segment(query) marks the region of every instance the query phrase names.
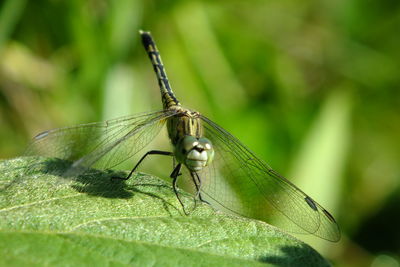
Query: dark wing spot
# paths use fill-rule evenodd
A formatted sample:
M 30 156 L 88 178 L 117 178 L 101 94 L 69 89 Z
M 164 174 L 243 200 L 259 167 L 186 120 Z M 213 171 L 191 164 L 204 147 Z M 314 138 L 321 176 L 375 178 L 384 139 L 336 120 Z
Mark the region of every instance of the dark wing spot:
M 331 222 L 336 223 L 335 219 L 333 217 L 329 212 L 324 209 L 322 210 L 323 212 L 326 216 L 327 218 L 328 216 L 328 218 Z
M 305 200 L 310 207 L 314 210 L 316 211 L 318 210 L 316 205 L 315 203 L 310 197 L 306 196 L 305 199 Z

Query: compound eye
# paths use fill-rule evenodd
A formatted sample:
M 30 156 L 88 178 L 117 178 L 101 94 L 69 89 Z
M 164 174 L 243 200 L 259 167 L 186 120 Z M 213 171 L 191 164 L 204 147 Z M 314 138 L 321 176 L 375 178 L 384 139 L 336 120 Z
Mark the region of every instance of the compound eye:
M 210 143 L 206 143 L 204 146 L 206 150 L 211 150 L 212 147 Z
M 210 140 L 206 138 L 200 138 L 199 141 L 206 151 L 207 150 L 211 150 L 212 148 L 212 144 Z
M 194 147 L 198 145 L 198 141 L 195 137 L 191 136 L 185 136 L 183 142 L 183 148 L 187 151 L 191 150 Z

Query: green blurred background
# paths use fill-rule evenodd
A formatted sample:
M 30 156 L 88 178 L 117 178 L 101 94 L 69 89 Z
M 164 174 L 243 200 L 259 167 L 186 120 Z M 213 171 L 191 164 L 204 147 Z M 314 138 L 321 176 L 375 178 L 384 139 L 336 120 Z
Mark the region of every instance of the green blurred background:
M 343 232 L 342 240 L 335 244 L 310 238 L 309 242 L 337 266 L 399 266 L 400 248 L 400 189 L 400 89 L 400 1 L 368 1 L 363 0 L 327 1 L 260 0 L 256 1 L 213 1 L 69 0 L 5 0 L 0 4 L 0 159 L 19 156 L 32 136 L 46 129 L 102 120 L 161 108 L 161 102 L 153 70 L 139 42 L 138 29 L 151 31 L 161 52 L 174 90 L 184 106 L 198 110 L 231 132 L 273 168 L 286 176 L 330 211 L 336 217 Z

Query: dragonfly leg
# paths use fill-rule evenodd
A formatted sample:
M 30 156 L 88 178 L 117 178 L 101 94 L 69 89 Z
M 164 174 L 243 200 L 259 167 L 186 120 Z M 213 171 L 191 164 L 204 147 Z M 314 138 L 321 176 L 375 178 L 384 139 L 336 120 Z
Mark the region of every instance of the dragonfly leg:
M 201 186 L 201 182 L 196 172 L 191 172 L 190 174 L 193 182 L 195 186 L 196 190 L 195 199 L 199 198 L 201 201 L 200 194 Z
M 202 198 L 201 192 L 202 182 L 197 172 L 192 172 L 191 175 L 193 181 L 195 185 L 197 191 L 196 194 L 195 198 L 199 198 L 202 202 L 209 204 L 209 203 Z
M 176 165 L 177 167 L 176 163 L 177 165 L 176 159 L 177 158 L 173 157 L 173 163 L 172 161 L 173 165 L 173 168 L 171 169 L 175 169 Z M 180 171 L 177 175 L 179 176 L 183 174 L 181 172 Z
M 127 180 L 131 177 L 134 172 L 138 167 L 143 160 L 149 155 L 162 155 L 171 156 L 175 155 L 171 152 L 155 150 L 150 150 L 152 151 L 148 151 L 138 162 L 131 171 L 126 177 L 112 177 L 112 180 Z
M 189 215 L 186 211 L 184 205 L 179 196 L 177 188 L 177 184 L 178 178 L 180 174 L 181 167 L 182 167 L 181 163 L 179 163 L 174 169 L 170 176 L 173 180 L 173 189 L 176 196 L 178 200 L 182 207 L 185 214 L 185 215 Z

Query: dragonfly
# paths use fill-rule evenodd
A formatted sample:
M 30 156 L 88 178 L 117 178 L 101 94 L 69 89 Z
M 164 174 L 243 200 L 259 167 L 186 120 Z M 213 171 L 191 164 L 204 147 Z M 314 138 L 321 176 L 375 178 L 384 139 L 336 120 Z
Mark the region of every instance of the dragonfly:
M 113 177 L 113 180 L 126 180 L 132 177 L 142 162 L 151 155 L 161 155 L 174 158 L 174 165 L 170 175 L 173 190 L 185 212 L 185 208 L 178 191 L 178 179 L 188 180 L 192 186 L 195 199 L 208 203 L 217 209 L 268 222 L 276 215 L 284 228 L 292 232 L 310 234 L 329 241 L 335 242 L 340 239 L 340 231 L 334 218 L 328 211 L 288 180 L 276 172 L 232 135 L 214 122 L 200 113 L 183 107 L 178 100 L 172 90 L 158 50 L 150 32 L 140 31 L 141 40 L 155 71 L 160 90 L 163 107 L 161 111 L 151 112 L 128 116 L 102 122 L 91 123 L 45 131 L 36 136 L 27 151 L 26 155 L 40 155 L 63 159 L 73 162 L 63 175 L 78 174 L 87 168 L 111 169 L 139 153 L 160 133 L 162 128 L 166 126 L 172 151 L 150 150 L 143 155 L 126 177 Z

